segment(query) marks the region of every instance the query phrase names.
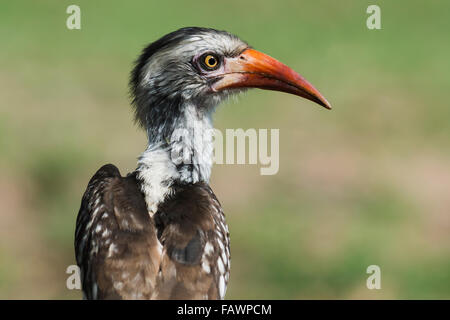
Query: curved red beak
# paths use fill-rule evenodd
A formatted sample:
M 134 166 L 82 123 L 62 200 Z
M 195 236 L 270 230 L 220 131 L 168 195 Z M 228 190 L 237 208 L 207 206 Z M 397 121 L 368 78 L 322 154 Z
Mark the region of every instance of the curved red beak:
M 237 57 L 225 59 L 224 64 L 223 72 L 220 76 L 220 79 L 211 86 L 214 91 L 220 91 L 225 89 L 238 88 L 258 88 L 262 89 L 280 91 L 296 95 L 310 100 L 330 110 L 331 106 L 324 96 L 306 80 L 292 69 L 275 59 L 265 54 L 253 49 L 246 49 Z

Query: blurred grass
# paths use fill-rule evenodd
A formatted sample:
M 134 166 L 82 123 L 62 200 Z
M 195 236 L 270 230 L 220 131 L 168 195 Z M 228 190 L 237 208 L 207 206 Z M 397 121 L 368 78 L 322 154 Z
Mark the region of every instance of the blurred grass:
M 330 113 L 294 97 L 273 92 L 251 91 L 236 102 L 228 102 L 217 112 L 216 123 L 217 128 L 280 128 L 280 172 L 275 176 L 260 176 L 257 167 L 217 165 L 213 168 L 212 185 L 226 211 L 232 238 L 232 273 L 227 298 L 343 298 L 450 298 L 450 152 L 450 110 L 446 92 L 450 86 L 449 3 L 444 1 L 377 1 L 382 13 L 382 30 L 370 31 L 365 27 L 366 9 L 372 1 L 229 1 L 224 2 L 76 1 L 82 11 L 82 30 L 67 31 L 65 9 L 72 1 L 37 1 L 3 1 L 0 5 L 0 89 L 0 298 L 81 298 L 81 293 L 65 289 L 65 268 L 74 262 L 72 243 L 76 216 L 83 191 L 92 174 L 104 163 L 113 162 L 125 173 L 134 169 L 137 155 L 145 148 L 145 135 L 133 126 L 127 95 L 127 81 L 132 62 L 144 45 L 177 28 L 192 25 L 214 27 L 235 33 L 255 47 L 292 66 L 320 89 L 335 107 Z M 382 290 L 370 291 L 365 287 L 366 269 L 369 264 L 378 264 L 382 271 Z

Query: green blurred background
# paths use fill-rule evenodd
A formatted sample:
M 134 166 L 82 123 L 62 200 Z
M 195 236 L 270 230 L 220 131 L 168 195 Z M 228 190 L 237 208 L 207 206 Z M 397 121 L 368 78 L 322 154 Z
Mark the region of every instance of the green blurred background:
M 276 176 L 260 176 L 258 166 L 215 165 L 211 183 L 227 214 L 232 240 L 232 270 L 227 298 L 319 299 L 373 299 L 450 298 L 450 105 L 448 99 L 450 84 L 450 1 L 299 1 L 228 0 L 224 1 L 41 1 L 0 1 L 0 298 L 79 299 L 82 292 L 66 288 L 66 267 L 74 263 L 73 236 L 77 211 L 88 180 L 102 164 L 113 162 L 124 174 L 135 169 L 137 156 L 145 149 L 145 134 L 133 125 L 128 98 L 127 81 L 132 62 L 144 45 L 175 29 L 185 26 L 204 26 L 227 30 L 238 35 L 255 47 L 288 64 L 312 82 L 334 106 L 333 111 L 327 111 L 305 100 L 281 93 L 254 90 L 220 108 L 216 115 L 216 128 L 280 128 L 280 170 Z M 373 264 L 380 265 L 382 274 L 382 290 L 366 289 L 366 267 Z M 371 3 L 381 6 L 382 30 L 368 30 L 366 9 Z M 66 8 L 70 3 L 81 6 L 81 30 L 68 30 Z

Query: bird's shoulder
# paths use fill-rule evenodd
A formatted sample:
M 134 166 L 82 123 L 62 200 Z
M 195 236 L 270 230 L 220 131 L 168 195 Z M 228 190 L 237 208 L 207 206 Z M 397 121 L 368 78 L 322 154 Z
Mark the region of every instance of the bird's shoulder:
M 88 299 L 123 298 L 131 299 L 150 298 L 156 282 L 156 276 L 159 265 L 159 244 L 156 238 L 156 231 L 152 220 L 149 216 L 144 198 L 139 188 L 139 183 L 133 173 L 123 178 L 115 165 L 108 164 L 100 168 L 94 175 L 89 182 L 83 197 L 77 220 L 75 239 L 76 258 L 81 271 L 84 293 Z M 136 283 L 129 280 L 133 279 Z M 149 277 L 145 275 L 154 275 Z
M 195 184 L 175 185 L 173 193 L 163 203 L 159 205 L 154 217 L 154 221 L 157 229 L 157 236 L 163 247 L 163 252 L 161 264 L 161 270 L 164 286 L 161 297 L 173 299 L 184 299 L 188 297 L 196 299 L 202 299 L 206 298 L 213 299 L 223 298 L 228 280 L 229 264 L 229 235 L 221 205 L 207 183 L 200 182 Z M 181 280 L 171 287 L 168 280 L 175 275 Z
M 108 211 L 112 214 L 111 216 L 116 223 L 115 227 L 122 230 L 135 231 L 139 231 L 144 229 L 149 224 L 148 213 L 143 195 L 139 187 L 139 183 L 134 173 L 130 174 L 125 177 L 122 177 L 118 168 L 110 163 L 101 167 L 93 176 L 90 180 L 83 196 L 80 211 L 78 218 L 83 218 L 83 214 L 87 215 L 91 218 L 98 218 L 97 213 L 101 211 Z M 82 224 L 81 221 L 77 221 L 77 225 Z M 102 217 L 107 218 L 107 214 Z

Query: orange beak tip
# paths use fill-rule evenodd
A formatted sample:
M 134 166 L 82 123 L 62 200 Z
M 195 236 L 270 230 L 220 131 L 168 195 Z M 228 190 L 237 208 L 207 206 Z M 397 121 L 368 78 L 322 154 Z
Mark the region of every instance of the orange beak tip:
M 213 91 L 220 91 L 225 89 L 238 88 L 257 88 L 284 92 L 296 95 L 312 101 L 328 109 L 332 109 L 331 105 L 320 92 L 316 89 L 305 79 L 289 67 L 275 59 L 265 54 L 250 48 L 248 48 L 241 53 L 238 57 L 230 58 L 224 68 L 224 77 L 212 86 Z
M 332 110 L 332 108 L 331 104 L 327 101 L 325 99 L 325 103 L 322 104 L 322 106 L 329 110 Z

